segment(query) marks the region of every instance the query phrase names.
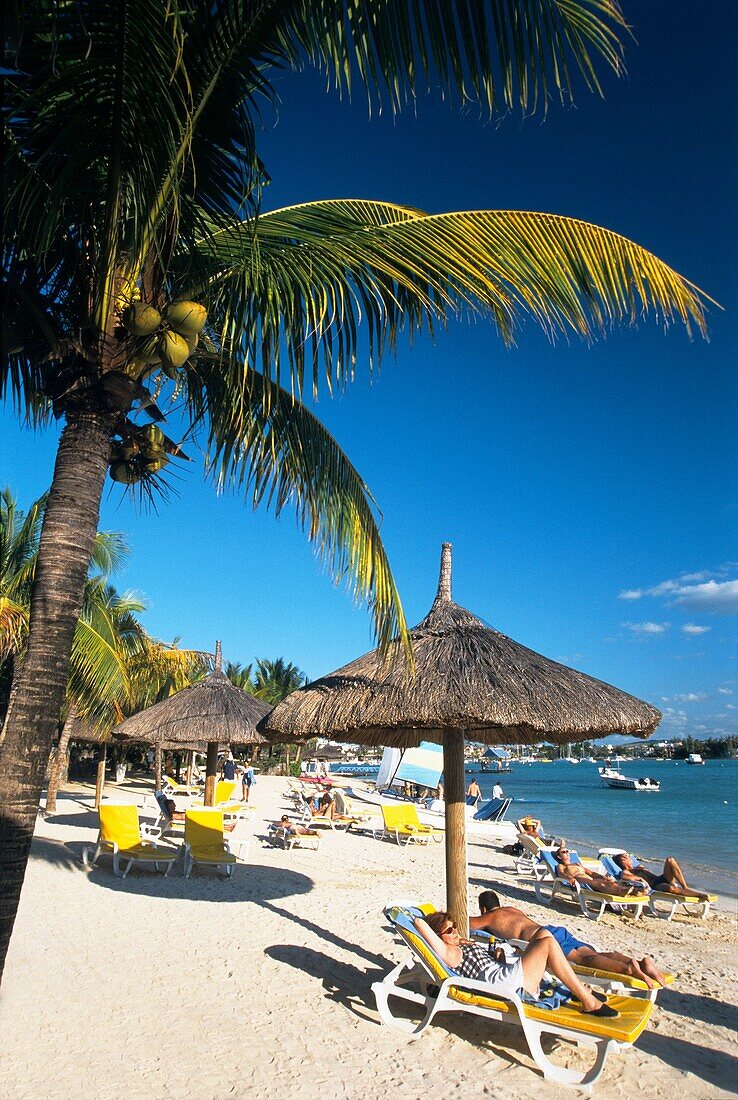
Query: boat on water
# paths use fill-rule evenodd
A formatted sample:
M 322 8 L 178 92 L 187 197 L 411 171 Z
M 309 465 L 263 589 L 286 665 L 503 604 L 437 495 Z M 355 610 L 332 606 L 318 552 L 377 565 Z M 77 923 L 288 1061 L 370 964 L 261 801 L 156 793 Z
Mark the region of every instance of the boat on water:
M 442 830 L 445 822 L 445 802 L 437 797 L 411 798 L 406 793 L 411 789 L 424 788 L 432 792 L 437 789 L 443 765 L 442 746 L 429 742 L 422 742 L 418 747 L 405 750 L 386 747 L 374 787 L 366 784 L 352 786 L 350 793 L 352 798 L 375 805 L 397 805 L 399 801 L 413 804 L 421 822 Z M 517 836 L 516 825 L 504 819 L 512 798 L 470 801 L 466 808 L 466 831 L 470 836 L 487 838 L 493 843 L 503 845 L 515 843 Z
M 705 762 L 700 753 L 690 753 L 686 759 L 686 763 L 692 765 L 704 765 Z
M 614 789 L 657 792 L 661 790 L 659 781 L 648 777 L 638 778 L 626 776 L 618 769 L 606 766 L 598 769 L 601 780 L 602 786 Z

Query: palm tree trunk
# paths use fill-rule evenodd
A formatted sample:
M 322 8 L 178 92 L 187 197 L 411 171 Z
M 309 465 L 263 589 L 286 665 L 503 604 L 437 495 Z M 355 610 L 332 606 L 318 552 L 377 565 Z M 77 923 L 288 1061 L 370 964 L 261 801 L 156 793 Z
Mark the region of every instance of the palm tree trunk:
M 63 772 L 63 767 L 67 754 L 70 735 L 75 718 L 75 709 L 71 706 L 68 715 L 61 732 L 56 752 L 50 770 L 47 790 L 46 809 L 47 814 L 56 812 L 56 797 L 61 776 Z
M 110 428 L 107 418 L 99 412 L 82 412 L 70 417 L 62 434 L 42 530 L 31 602 L 27 654 L 15 678 L 0 747 L 0 973 L 1 977 L 18 906 L 52 741 L 57 730 L 66 690 L 70 654 L 98 523 L 100 503 L 108 465 Z

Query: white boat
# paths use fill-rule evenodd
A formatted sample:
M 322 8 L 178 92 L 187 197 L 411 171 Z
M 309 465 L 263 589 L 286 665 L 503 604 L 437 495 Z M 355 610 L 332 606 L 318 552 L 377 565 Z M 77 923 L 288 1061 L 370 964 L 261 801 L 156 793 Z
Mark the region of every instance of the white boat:
M 482 802 L 479 807 L 466 805 L 466 834 L 477 839 L 485 838 L 493 843 L 501 845 L 514 844 L 517 839 L 517 829 L 513 822 L 505 820 L 493 821 L 475 819 L 475 814 L 484 809 L 486 803 Z M 445 803 L 437 798 L 423 802 L 410 802 L 415 808 L 422 823 L 431 825 L 437 829 L 443 829 L 445 825 Z M 375 805 L 396 805 L 403 802 L 409 802 L 390 793 L 381 791 L 352 786 L 349 796 L 356 802 L 362 801 Z
M 699 753 L 692 753 L 687 756 L 686 763 L 692 765 L 704 765 L 705 761 Z
M 609 767 L 598 768 L 602 786 L 616 789 L 657 792 L 661 789 L 659 781 L 648 777 L 636 778 L 623 775 L 620 770 Z

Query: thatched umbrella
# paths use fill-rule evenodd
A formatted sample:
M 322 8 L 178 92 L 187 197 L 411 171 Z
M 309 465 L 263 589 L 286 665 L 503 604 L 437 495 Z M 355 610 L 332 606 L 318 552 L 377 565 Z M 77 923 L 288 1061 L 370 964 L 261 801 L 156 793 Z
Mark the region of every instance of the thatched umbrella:
M 204 800 L 206 805 L 213 805 L 218 751 L 221 745 L 266 743 L 267 739 L 257 731 L 256 724 L 272 709 L 267 704 L 234 685 L 221 670 L 221 646 L 217 641 L 214 671 L 204 679 L 183 689 L 164 700 L 132 716 L 115 727 L 113 734 L 154 745 L 157 750 L 156 779 L 157 787 L 161 782 L 160 750 L 163 745 L 190 748 L 200 742 L 207 743 L 206 779 Z
M 451 600 L 451 543 L 443 546 L 438 592 L 429 614 L 411 632 L 415 658 L 415 674 L 409 676 L 402 646 L 396 641 L 385 658 L 378 649 L 292 693 L 258 727 L 282 740 L 299 736 L 320 736 L 351 743 L 412 747 L 427 739 L 443 744 L 446 811 L 447 905 L 459 927 L 468 927 L 465 816 L 464 737 L 490 744 L 581 741 L 616 732 L 648 737 L 662 717 L 657 709 L 607 684 L 544 657 L 486 625 L 483 621 Z

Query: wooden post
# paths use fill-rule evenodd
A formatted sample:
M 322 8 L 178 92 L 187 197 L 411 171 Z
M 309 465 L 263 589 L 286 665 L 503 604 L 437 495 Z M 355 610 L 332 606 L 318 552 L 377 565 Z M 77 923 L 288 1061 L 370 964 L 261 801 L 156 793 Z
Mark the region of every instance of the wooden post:
M 155 785 L 155 791 L 160 791 L 162 788 L 162 748 L 161 744 L 156 744 L 154 747 L 154 763 Z
M 193 776 L 195 757 L 195 750 L 189 750 L 189 754 L 188 765 L 186 775 L 186 784 L 191 787 L 193 783 Z
M 107 745 L 104 741 L 99 747 L 98 752 L 95 800 L 95 807 L 98 808 L 101 803 L 105 779 L 106 755 Z
M 462 937 L 468 936 L 468 906 L 466 832 L 466 818 L 465 814 L 466 796 L 464 761 L 464 735 L 462 730 L 444 729 L 443 738 L 445 813 L 446 894 L 447 908 Z
M 207 742 L 206 774 L 204 800 L 205 806 L 214 806 L 215 802 L 215 793 L 217 766 L 218 746 L 218 742 Z

